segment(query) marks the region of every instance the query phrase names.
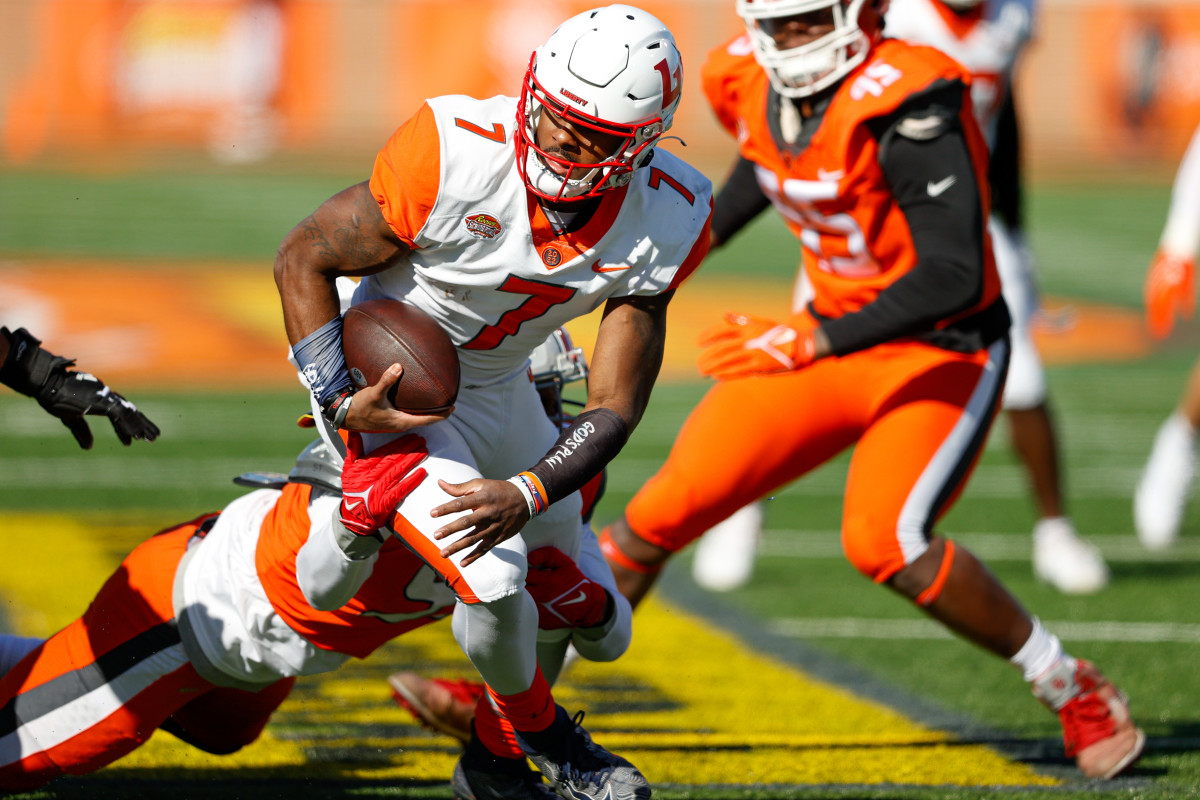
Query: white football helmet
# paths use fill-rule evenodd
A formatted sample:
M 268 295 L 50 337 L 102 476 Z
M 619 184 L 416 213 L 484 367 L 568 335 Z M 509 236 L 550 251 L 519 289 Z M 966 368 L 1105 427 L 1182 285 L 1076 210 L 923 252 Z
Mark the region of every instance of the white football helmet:
M 746 24 L 757 61 L 766 71 L 775 90 L 783 96 L 794 98 L 807 97 L 834 85 L 865 60 L 873 45 L 882 35 L 882 16 L 887 4 L 886 0 L 737 0 L 737 12 Z M 806 44 L 781 50 L 774 39 L 789 19 L 801 15 L 818 14 L 824 13 L 833 28 L 830 32 Z
M 614 5 L 587 11 L 564 22 L 532 56 L 518 105 L 516 146 L 518 168 L 529 189 L 543 198 L 556 201 L 590 198 L 628 183 L 634 171 L 649 160 L 656 140 L 671 127 L 680 99 L 683 78 L 681 56 L 671 33 L 660 20 L 633 6 Z M 623 141 L 609 158 L 595 165 L 583 165 L 545 151 L 537 144 L 536 131 L 543 107 L 574 125 L 621 136 Z M 561 177 L 546 166 L 547 161 L 572 169 L 589 169 L 582 178 Z
M 564 412 L 564 404 L 582 408 L 583 402 L 563 399 L 562 393 L 565 384 L 588 379 L 588 366 L 582 349 L 575 346 L 565 328 L 559 327 L 530 355 L 532 377 L 548 417 L 560 428 L 568 424 L 573 416 Z

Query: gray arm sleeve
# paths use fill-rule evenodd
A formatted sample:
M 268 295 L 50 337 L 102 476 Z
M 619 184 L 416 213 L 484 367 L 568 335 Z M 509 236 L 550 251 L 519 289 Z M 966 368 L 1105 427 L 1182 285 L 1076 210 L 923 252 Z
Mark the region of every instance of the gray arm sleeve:
M 310 536 L 298 553 L 296 561 L 297 582 L 307 601 L 315 610 L 328 611 L 342 607 L 352 598 L 371 574 L 383 540 L 373 536 L 360 536 L 348 530 L 336 520 L 336 503 L 331 514 L 315 514 Z

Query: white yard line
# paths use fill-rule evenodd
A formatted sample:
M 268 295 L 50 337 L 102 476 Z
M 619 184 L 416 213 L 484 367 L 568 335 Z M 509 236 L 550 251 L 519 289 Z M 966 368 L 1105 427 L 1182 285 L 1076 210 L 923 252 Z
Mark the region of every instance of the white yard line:
M 292 464 L 264 457 L 259 463 L 244 457 L 198 458 L 183 456 L 159 456 L 152 454 L 143 442 L 143 447 L 137 458 L 126 457 L 122 454 L 111 456 L 36 457 L 0 460 L 0 482 L 7 488 L 43 489 L 52 486 L 62 489 L 115 488 L 150 490 L 190 488 L 233 487 L 232 477 L 253 469 L 286 471 Z M 111 430 L 97 430 L 96 435 L 111 434 Z M 87 470 L 79 469 L 80 463 L 86 463 Z
M 928 620 L 895 620 L 845 617 L 847 618 L 786 618 L 773 620 L 767 623 L 768 629 L 777 635 L 800 639 L 836 638 L 845 639 L 912 640 L 933 640 L 954 638 L 952 634 L 939 624 Z M 1078 622 L 1046 620 L 1045 626 L 1067 642 L 1180 643 L 1200 643 L 1200 624 L 1123 622 L 1110 621 Z
M 1128 534 L 1084 535 L 1085 539 L 1099 548 L 1109 562 L 1189 562 L 1200 561 L 1200 538 L 1186 536 L 1166 551 L 1150 551 L 1143 547 L 1133 532 Z M 843 558 L 839 533 L 835 531 L 792 530 L 768 528 L 758 551 L 761 556 L 788 558 Z M 964 533 L 946 532 L 949 537 L 964 545 L 985 561 L 1027 561 L 1031 558 L 1032 540 L 1029 535 L 1012 533 Z

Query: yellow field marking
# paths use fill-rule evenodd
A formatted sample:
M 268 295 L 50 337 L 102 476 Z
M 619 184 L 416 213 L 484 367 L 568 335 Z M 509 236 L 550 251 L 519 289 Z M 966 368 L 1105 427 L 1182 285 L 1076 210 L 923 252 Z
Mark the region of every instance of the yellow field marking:
M 745 649 L 737 641 L 676 608 L 650 600 L 636 613 L 634 646 L 614 664 L 576 663 L 556 689 L 557 700 L 570 710 L 589 708 L 585 723 L 597 741 L 631 759 L 654 784 L 870 784 L 1046 786 L 1058 783 L 983 746 L 956 743 L 948 734 L 919 725 L 892 710 L 816 680 L 791 667 Z M 260 741 L 230 757 L 203 754 L 162 733 L 102 774 L 116 777 L 159 776 L 185 770 L 235 770 L 244 777 L 259 773 L 366 779 L 448 780 L 458 749 L 452 740 L 422 731 L 392 701 L 385 677 L 390 670 L 416 668 L 432 674 L 468 675 L 468 668 L 444 621 L 395 640 L 365 661 L 354 661 L 332 675 L 302 679 Z M 9 514 L 0 516 L 5 555 L 0 561 L 0 597 L 15 633 L 43 636 L 79 615 L 122 555 L 153 531 L 132 527 L 104 528 L 62 515 Z M 47 539 L 53 537 L 53 565 L 47 563 Z
M 85 519 L 66 515 L 6 513 L 0 516 L 0 530 L 3 542 L 0 549 L 0 603 L 12 633 L 25 636 L 45 636 L 64 627 L 80 615 L 117 565 L 93 526 L 88 526 Z
M 582 664 L 570 676 L 573 682 L 591 679 L 617 683 L 611 671 L 623 672 L 623 682 L 652 687 L 651 693 L 671 706 L 658 711 L 606 713 L 593 724 L 599 740 L 630 758 L 652 781 L 689 784 L 730 784 L 895 783 L 977 785 L 1051 785 L 1056 783 L 981 746 L 955 744 L 947 734 L 918 725 L 888 708 L 861 699 L 840 688 L 817 681 L 792 668 L 745 649 L 733 638 L 716 632 L 696 618 L 664 604 L 652 603 L 636 612 L 634 645 L 628 654 L 614 665 Z

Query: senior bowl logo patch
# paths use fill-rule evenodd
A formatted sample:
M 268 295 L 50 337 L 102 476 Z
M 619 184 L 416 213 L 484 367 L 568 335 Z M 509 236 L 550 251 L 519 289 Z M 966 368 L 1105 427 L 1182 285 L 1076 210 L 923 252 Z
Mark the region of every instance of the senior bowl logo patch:
M 491 239 L 502 233 L 502 226 L 496 218 L 486 213 L 479 213 L 465 218 L 464 223 L 470 233 L 484 239 Z
M 558 265 L 562 259 L 561 253 L 555 247 L 547 247 L 542 253 L 543 260 L 546 266 L 552 268 Z

